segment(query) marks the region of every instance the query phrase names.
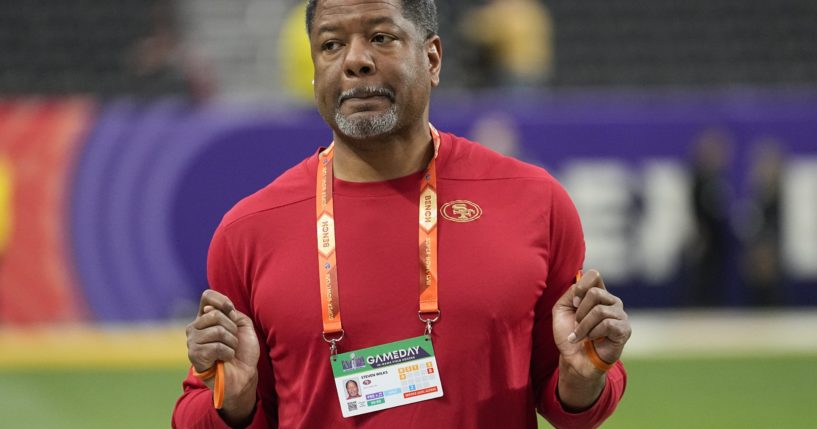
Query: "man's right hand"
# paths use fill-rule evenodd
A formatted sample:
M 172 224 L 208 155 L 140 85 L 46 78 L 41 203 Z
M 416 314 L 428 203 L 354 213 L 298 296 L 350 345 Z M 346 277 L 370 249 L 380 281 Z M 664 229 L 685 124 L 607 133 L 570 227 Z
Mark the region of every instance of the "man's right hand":
M 233 304 L 226 296 L 212 290 L 206 290 L 202 295 L 197 318 L 186 327 L 188 358 L 196 371 L 203 372 L 214 366 L 218 360 L 224 362 L 224 401 L 220 414 L 230 424 L 244 423 L 251 419 L 256 401 L 256 391 L 258 379 L 257 364 L 260 354 L 259 343 L 250 318 L 236 309 Z M 214 378 L 203 381 L 211 390 L 214 385 Z

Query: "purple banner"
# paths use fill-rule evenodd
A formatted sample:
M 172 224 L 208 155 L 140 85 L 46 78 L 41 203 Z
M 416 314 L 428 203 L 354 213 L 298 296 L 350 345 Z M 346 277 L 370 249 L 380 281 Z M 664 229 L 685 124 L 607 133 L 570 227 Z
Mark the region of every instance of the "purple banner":
M 471 138 L 501 151 L 547 168 L 566 185 L 582 215 L 588 247 L 587 267 L 597 267 L 628 306 L 725 305 L 817 305 L 817 94 L 770 94 L 649 96 L 636 94 L 544 95 L 535 100 L 506 100 L 488 97 L 433 102 L 431 118 L 438 128 Z M 170 101 L 146 106 L 122 99 L 105 106 L 78 162 L 72 201 L 71 220 L 76 267 L 92 313 L 101 321 L 187 318 L 197 307 L 198 296 L 206 286 L 205 265 L 208 242 L 215 227 L 228 208 L 331 140 L 331 133 L 315 111 L 278 108 L 194 107 Z M 774 195 L 778 218 L 772 222 L 756 194 L 758 177 L 765 177 L 763 160 L 781 159 Z M 697 176 L 706 176 L 699 196 L 715 195 L 713 220 L 698 213 L 694 189 Z M 709 161 L 715 174 L 695 174 Z M 757 229 L 772 233 L 757 238 Z M 774 275 L 774 282 L 757 282 Z

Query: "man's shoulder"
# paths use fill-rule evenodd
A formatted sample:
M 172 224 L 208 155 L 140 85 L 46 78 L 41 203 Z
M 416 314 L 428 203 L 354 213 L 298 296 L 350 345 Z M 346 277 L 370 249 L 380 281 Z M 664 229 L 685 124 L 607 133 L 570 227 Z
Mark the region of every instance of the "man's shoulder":
M 221 226 L 225 227 L 232 224 L 257 214 L 270 211 L 312 199 L 315 195 L 314 178 L 309 173 L 311 157 L 297 164 L 279 176 L 266 186 L 241 200 L 224 215 Z
M 448 133 L 444 133 L 451 145 L 448 161 L 445 166 L 445 170 L 441 175 L 441 179 L 464 180 L 504 180 L 525 179 L 537 181 L 552 182 L 556 180 L 542 167 L 521 161 L 515 158 L 501 154 L 479 143 Z

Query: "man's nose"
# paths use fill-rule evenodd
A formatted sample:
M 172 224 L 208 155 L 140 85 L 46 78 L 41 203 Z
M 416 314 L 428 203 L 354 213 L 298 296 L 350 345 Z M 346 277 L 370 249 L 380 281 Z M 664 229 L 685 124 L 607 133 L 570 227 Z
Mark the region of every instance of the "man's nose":
M 355 38 L 350 43 L 348 47 L 344 63 L 345 73 L 347 77 L 361 77 L 374 74 L 376 69 L 370 46 L 364 38 Z

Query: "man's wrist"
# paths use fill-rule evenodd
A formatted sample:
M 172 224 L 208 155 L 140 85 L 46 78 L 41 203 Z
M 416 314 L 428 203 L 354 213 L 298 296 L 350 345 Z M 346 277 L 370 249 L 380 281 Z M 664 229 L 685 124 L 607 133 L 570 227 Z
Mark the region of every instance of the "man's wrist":
M 596 402 L 604 389 L 606 382 L 606 373 L 595 369 L 592 371 L 580 371 L 574 368 L 563 359 L 560 359 L 559 370 L 559 377 L 557 387 L 557 396 L 565 410 L 574 413 L 582 412 L 592 407 Z
M 223 420 L 231 427 L 236 428 L 242 428 L 248 426 L 252 421 L 256 410 L 257 400 L 257 373 L 252 380 L 239 395 L 231 398 L 225 398 L 222 408 L 218 411 Z

